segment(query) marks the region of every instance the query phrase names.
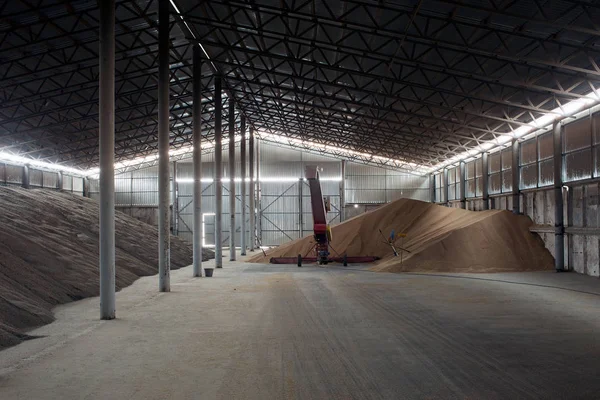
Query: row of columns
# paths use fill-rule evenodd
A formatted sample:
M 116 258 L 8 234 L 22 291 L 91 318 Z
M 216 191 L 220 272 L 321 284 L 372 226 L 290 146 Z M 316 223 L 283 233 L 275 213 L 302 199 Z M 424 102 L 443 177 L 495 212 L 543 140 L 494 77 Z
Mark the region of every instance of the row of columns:
M 259 151 L 255 143 L 254 130 L 251 126 L 248 142 L 249 152 L 249 167 L 250 191 L 249 195 L 250 223 L 250 243 L 247 243 L 246 214 L 247 205 L 246 176 L 246 126 L 245 117 L 241 116 L 240 124 L 241 138 L 240 146 L 241 166 L 240 174 L 242 178 L 241 187 L 241 255 L 245 255 L 248 246 L 252 252 L 257 247 L 258 239 L 256 224 L 256 195 L 259 193 L 257 179 L 255 179 L 255 152 Z M 223 246 L 222 227 L 223 203 L 222 144 L 222 113 L 221 76 L 215 76 L 215 107 L 215 173 L 214 180 L 216 185 L 215 208 L 215 255 L 217 268 L 222 268 Z M 229 212 L 230 216 L 229 231 L 229 239 L 230 261 L 235 261 L 237 257 L 236 230 L 236 199 L 235 178 L 236 174 L 235 153 L 235 106 L 233 99 L 229 99 L 228 130 L 229 134 Z M 256 170 L 258 176 L 258 164 Z
M 115 319 L 115 206 L 114 193 L 115 59 L 115 0 L 100 1 L 100 36 L 99 67 L 100 71 L 99 114 L 99 144 L 100 172 L 99 176 L 100 226 L 100 319 Z M 159 4 L 158 93 L 158 188 L 159 192 L 158 247 L 159 292 L 170 292 L 170 226 L 173 221 L 174 230 L 177 222 L 169 219 L 169 82 L 170 78 L 169 61 L 169 1 L 161 0 Z M 194 46 L 193 55 L 193 265 L 193 276 L 202 277 L 202 226 L 201 99 L 201 52 L 199 46 Z M 215 162 L 216 208 L 215 263 L 217 268 L 222 268 L 222 197 L 223 193 L 222 172 L 222 113 L 221 78 L 216 75 L 214 96 L 215 134 Z M 235 239 L 235 133 L 234 102 L 230 99 L 229 114 L 230 210 L 231 214 L 230 237 L 231 260 L 236 260 Z M 255 196 L 261 194 L 254 176 L 254 152 L 259 150 L 254 143 L 254 132 L 251 126 L 249 139 L 250 153 L 250 249 L 254 250 L 258 244 L 255 213 L 256 205 Z M 242 191 L 242 255 L 246 254 L 246 182 L 243 178 Z M 241 126 L 242 134 L 241 150 L 242 166 L 241 175 L 246 176 L 245 120 L 242 116 Z M 174 217 L 177 205 L 176 195 L 177 189 L 177 165 L 174 161 L 172 186 Z M 24 182 L 28 182 L 28 168 L 24 167 Z M 58 175 L 61 187 L 62 176 Z M 260 173 L 257 165 L 256 174 Z

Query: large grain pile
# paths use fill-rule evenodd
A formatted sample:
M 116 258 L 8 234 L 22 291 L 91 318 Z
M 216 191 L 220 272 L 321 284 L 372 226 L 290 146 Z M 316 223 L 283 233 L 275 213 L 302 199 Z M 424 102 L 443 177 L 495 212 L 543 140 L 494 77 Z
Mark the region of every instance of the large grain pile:
M 99 289 L 98 259 L 99 255 L 98 224 L 99 207 L 97 201 L 64 193 L 50 191 L 0 187 L 0 348 L 16 344 L 27 337 L 25 330 L 53 321 L 52 308 L 58 304 L 98 295 Z M 139 277 L 156 274 L 158 262 L 158 237 L 156 228 L 116 211 L 116 289 L 126 287 Z M 192 260 L 192 252 L 189 245 L 175 237 L 171 237 L 171 264 L 173 269 L 189 265 Z M 212 253 L 206 252 L 203 257 L 207 259 Z
M 515 215 L 507 211 L 495 210 L 477 212 L 444 207 L 409 199 L 401 199 L 332 227 L 332 246 L 340 255 L 345 253 L 349 256 L 379 256 L 381 260 L 373 264 L 372 270 L 391 272 L 499 272 L 544 270 L 552 268 L 553 259 L 540 238 L 528 230 L 532 223 L 528 217 Z M 252 258 L 249 262 L 268 262 L 271 257 L 291 257 L 308 254 L 313 244 L 312 235 L 280 246 L 267 252 L 267 258 L 260 254 Z M 397 240 L 396 244 L 410 251 L 403 253 L 403 263 L 393 253 L 380 234 L 380 229 L 387 238 L 393 228 L 396 233 L 407 233 L 406 238 Z

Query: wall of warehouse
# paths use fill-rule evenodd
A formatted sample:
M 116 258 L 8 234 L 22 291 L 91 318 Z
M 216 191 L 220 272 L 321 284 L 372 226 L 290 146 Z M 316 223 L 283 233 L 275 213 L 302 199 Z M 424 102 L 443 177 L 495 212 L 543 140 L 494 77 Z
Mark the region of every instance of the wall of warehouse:
M 29 188 L 37 188 L 58 189 L 82 196 L 84 195 L 84 178 L 66 174 L 62 174 L 62 186 L 58 188 L 59 178 L 59 173 L 55 171 L 51 171 L 28 167 L 29 175 Z M 0 163 L 0 186 L 23 186 L 24 168 L 22 165 L 15 165 L 7 163 Z
M 260 164 L 260 190 L 258 227 L 261 244 L 265 246 L 277 245 L 312 233 L 312 218 L 309 187 L 303 180 L 305 165 L 315 164 L 322 168 L 321 181 L 324 196 L 330 197 L 331 210 L 328 214 L 329 223 L 335 224 L 343 219 L 342 214 L 347 218 L 398 198 L 410 198 L 429 201 L 429 178 L 350 162 L 346 163 L 345 197 L 347 207 L 340 207 L 342 160 L 261 142 L 259 150 Z M 157 166 L 122 174 L 115 176 L 116 207 L 130 215 L 156 225 L 158 199 Z M 193 198 L 192 163 L 190 159 L 177 162 L 176 234 L 184 239 L 192 241 L 192 202 Z M 214 174 L 214 154 L 205 154 L 203 158 L 203 192 L 202 199 L 204 219 L 204 245 L 214 245 L 214 224 L 215 187 L 212 181 Z M 240 244 L 241 216 L 241 183 L 239 146 L 236 150 L 236 244 Z M 223 243 L 226 247 L 229 242 L 229 183 L 225 181 L 223 193 Z M 230 178 L 228 152 L 227 148 L 223 152 L 224 178 Z M 97 182 L 92 182 L 90 193 L 92 197 L 98 197 Z
M 465 163 L 465 181 L 466 209 L 483 210 L 482 189 L 482 175 L 487 172 L 489 179 L 489 208 L 513 210 L 513 197 L 512 176 L 514 169 L 518 171 L 520 180 L 518 197 L 520 212 L 533 220 L 534 225 L 531 230 L 539 234 L 550 252 L 554 255 L 555 245 L 554 225 L 555 221 L 553 140 L 552 131 L 525 137 L 519 144 L 518 165 L 513 167 L 511 146 L 489 154 L 487 171 L 483 171 L 481 157 Z M 565 266 L 574 271 L 596 277 L 600 276 L 600 214 L 598 207 L 600 200 L 600 113 L 590 115 L 562 125 L 563 194 L 565 237 Z M 461 182 L 459 165 L 448 167 L 448 190 L 446 195 L 442 171 L 434 174 L 435 202 L 461 208 L 460 193 Z

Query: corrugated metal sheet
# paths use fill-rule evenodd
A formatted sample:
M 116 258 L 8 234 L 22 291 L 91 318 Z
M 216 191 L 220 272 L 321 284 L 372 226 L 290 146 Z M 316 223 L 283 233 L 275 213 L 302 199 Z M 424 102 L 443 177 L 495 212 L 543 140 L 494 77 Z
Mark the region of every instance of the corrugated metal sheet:
M 360 189 L 353 190 L 346 190 L 346 202 L 351 204 L 353 203 L 357 203 L 361 204 L 366 203 L 382 203 L 386 201 L 386 192 L 383 188 L 379 190 L 375 189 L 364 190 Z
M 385 175 L 363 175 L 357 175 L 353 176 L 347 176 L 345 184 L 346 186 L 346 190 L 385 190 L 386 186 L 386 179 Z
M 476 197 L 476 189 L 475 178 L 466 181 L 465 197 L 468 198 Z
M 46 188 L 50 188 L 55 189 L 57 188 L 58 178 L 58 174 L 55 172 L 43 171 L 43 186 Z
M 502 160 L 502 169 L 503 171 L 512 169 L 512 149 L 508 148 L 510 149 L 506 149 L 502 150 L 501 154 Z
M 451 184 L 458 182 L 460 178 L 458 175 L 459 175 L 459 169 L 458 167 L 455 167 L 448 169 L 448 183 Z
M 21 167 L 14 165 L 6 164 L 5 168 L 6 170 L 6 182 L 9 183 L 16 183 L 20 184 L 23 183 L 23 167 Z
M 441 173 L 436 173 L 434 176 L 434 187 L 437 188 L 441 188 L 443 183 L 443 178 Z
M 453 185 L 449 185 L 448 190 L 448 200 L 454 200 L 458 198 L 457 195 L 457 185 L 451 184 Z
M 473 160 L 474 161 L 470 161 L 465 164 L 465 175 L 466 179 L 471 179 L 475 177 L 475 161 Z
M 346 163 L 346 175 L 347 177 L 356 175 L 361 176 L 386 176 L 386 170 L 384 169 L 372 166 L 366 165 L 350 162 Z
M 579 180 L 592 178 L 592 153 L 590 148 L 586 149 L 572 152 L 564 156 L 564 174 L 565 182 L 569 182 Z
M 474 161 L 475 165 L 475 176 L 477 177 L 481 177 L 483 174 L 483 163 L 482 158 L 479 158 Z M 489 163 L 489 158 L 488 161 Z
M 73 187 L 73 177 L 69 175 L 63 175 L 63 190 L 70 191 L 72 191 Z M 97 180 L 91 180 L 91 191 L 92 193 L 97 192 L 95 193 L 99 192 L 99 184 Z
M 592 118 L 585 118 L 565 125 L 563 132 L 563 136 L 564 152 L 570 152 L 590 147 L 592 143 Z
M 535 138 L 525 141 L 520 144 L 520 153 L 519 162 L 521 166 L 526 165 L 537 162 L 537 140 L 538 139 Z
M 511 192 L 512 190 L 512 170 L 502 171 L 502 192 Z
M 275 182 L 271 182 L 261 183 L 261 191 L 263 198 L 267 196 L 278 196 L 284 194 L 288 196 L 292 195 L 297 196 L 300 183 L 299 181 L 295 182 L 285 182 L 281 183 Z
M 279 197 L 271 196 L 263 196 L 262 207 L 263 213 L 285 213 L 292 212 L 297 213 L 299 205 L 299 200 L 297 195 L 291 195 L 287 196 L 283 196 Z
M 499 173 L 491 174 L 489 177 L 489 194 L 498 194 L 502 192 L 502 184 L 501 173 L 497 172 Z
M 42 171 L 31 168 L 29 170 L 29 176 L 30 186 L 37 187 L 42 187 L 43 185 L 43 173 Z
M 539 157 L 539 161 L 540 160 L 548 159 L 553 157 L 553 137 L 551 132 L 538 136 Z
M 331 158 L 306 153 L 261 143 L 261 177 L 266 179 L 260 183 L 262 213 L 263 245 L 277 245 L 300 235 L 298 202 L 299 188 L 302 187 L 303 201 L 303 229 L 306 234 L 310 234 L 312 227 L 309 190 L 306 182 L 293 181 L 304 176 L 304 167 L 308 164 L 318 164 L 323 170 L 321 174 L 323 194 L 330 197 L 332 212 L 328 213 L 328 219 L 335 223 L 339 222 L 340 192 L 341 161 Z M 346 203 L 381 203 L 403 197 L 429 200 L 428 177 L 411 175 L 360 164 L 348 163 L 346 185 Z M 127 204 L 157 206 L 157 166 L 117 176 L 118 201 Z M 179 201 L 179 231 L 182 238 L 191 237 L 192 217 L 191 205 L 193 190 L 191 160 L 178 161 L 177 186 Z M 205 215 L 206 237 L 207 244 L 214 243 L 214 218 L 207 214 L 214 212 L 214 202 L 215 184 L 204 182 L 202 201 Z M 223 186 L 223 224 L 225 245 L 229 234 L 229 199 L 228 195 L 229 183 L 225 182 Z M 203 178 L 212 178 L 214 169 L 212 154 L 203 157 Z M 241 201 L 237 200 L 236 205 L 237 244 L 240 236 Z M 223 167 L 225 172 L 227 165 L 227 151 L 223 151 Z M 241 191 L 241 182 L 236 184 L 236 193 L 238 198 Z M 292 180 L 284 182 L 272 182 L 277 179 Z
M 554 181 L 554 159 L 547 159 L 549 160 L 540 161 L 539 166 L 539 186 L 542 187 L 544 186 L 553 185 Z
M 276 179 L 298 179 L 303 177 L 304 173 L 303 166 L 301 161 L 291 161 L 286 162 L 276 162 L 267 164 L 261 166 L 261 179 L 271 180 Z
M 83 178 L 77 177 L 73 177 L 73 182 L 72 187 L 73 185 L 72 192 L 78 194 L 83 195 Z
M 538 167 L 536 163 L 520 167 L 520 189 L 528 189 L 537 187 L 538 181 Z
M 428 201 L 431 199 L 429 198 L 430 194 L 429 189 L 412 189 L 404 189 L 388 190 L 387 195 L 388 201 L 392 201 L 397 200 L 403 198 L 407 198 L 424 201 Z
M 388 190 L 405 189 L 429 189 L 429 176 L 418 176 L 406 174 L 398 174 L 396 175 L 388 175 L 386 179 L 386 187 Z
M 501 154 L 502 153 L 498 152 L 496 153 L 490 154 L 488 158 L 489 172 L 491 174 L 502 171 L 501 170 Z

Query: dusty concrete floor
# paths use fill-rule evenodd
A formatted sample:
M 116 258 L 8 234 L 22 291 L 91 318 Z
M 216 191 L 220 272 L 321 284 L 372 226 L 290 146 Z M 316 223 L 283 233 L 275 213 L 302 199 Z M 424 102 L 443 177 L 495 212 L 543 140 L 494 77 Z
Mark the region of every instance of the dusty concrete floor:
M 117 295 L 117 321 L 98 321 L 98 299 L 89 299 L 57 308 L 58 321 L 33 332 L 43 337 L 0 352 L 0 399 L 279 399 L 435 399 L 600 398 L 600 280 L 573 274 L 540 273 L 442 276 L 375 273 L 357 269 L 257 265 L 225 262 L 225 269 L 216 271 L 214 279 L 192 279 L 190 267 L 172 273 L 173 293 L 156 293 L 156 277 L 143 278 Z

